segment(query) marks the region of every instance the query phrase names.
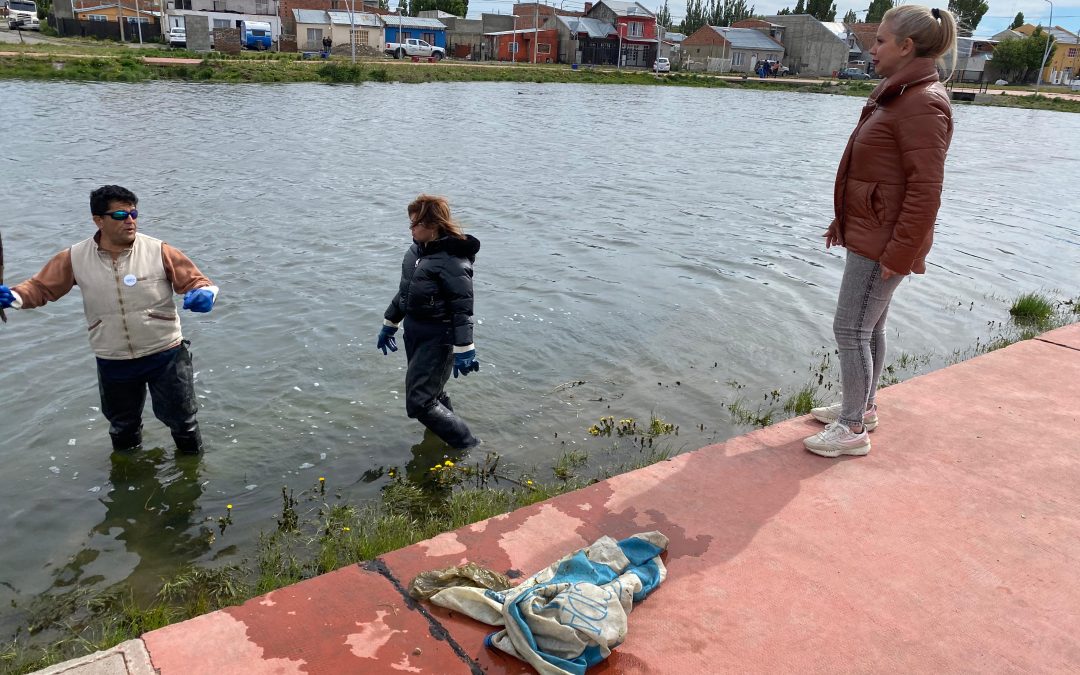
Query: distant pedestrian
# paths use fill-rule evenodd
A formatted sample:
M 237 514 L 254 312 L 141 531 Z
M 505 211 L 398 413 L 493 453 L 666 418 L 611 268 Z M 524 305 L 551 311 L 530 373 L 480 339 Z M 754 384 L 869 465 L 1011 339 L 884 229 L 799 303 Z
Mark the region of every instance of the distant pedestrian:
M 322 39 L 323 51 L 324 58 L 328 58 L 330 56 L 332 45 L 332 38 L 328 32 Z
M 468 449 L 479 444 L 464 421 L 456 415 L 444 390 L 452 371 L 454 378 L 479 370 L 473 338 L 473 264 L 481 243 L 471 235 L 466 235 L 452 218 L 448 202 L 444 198 L 421 194 L 408 207 L 412 242 L 403 259 L 398 292 L 384 314 L 384 324 L 378 336 L 376 347 L 384 352 L 397 350 L 395 334 L 403 320 L 406 355 L 408 363 L 406 375 L 406 410 L 409 417 L 416 419 L 455 449 Z
M 877 72 L 885 78 L 871 94 L 841 159 L 834 186 L 834 219 L 824 236 L 826 248 L 835 245 L 847 247 L 846 263 L 833 324 L 838 347 L 842 387 L 842 402 L 810 412 L 817 420 L 827 423 L 825 430 L 805 440 L 807 450 L 826 457 L 867 454 L 871 448 L 867 433 L 878 426 L 876 390 L 885 361 L 886 341 L 885 323 L 892 295 L 906 275 L 925 272 L 925 258 L 931 247 L 941 192 L 945 160 L 953 132 L 949 95 L 940 82 L 936 61 L 949 54 L 951 69 L 956 67 L 956 21 L 948 10 L 903 4 L 887 11 L 879 27 L 871 53 Z

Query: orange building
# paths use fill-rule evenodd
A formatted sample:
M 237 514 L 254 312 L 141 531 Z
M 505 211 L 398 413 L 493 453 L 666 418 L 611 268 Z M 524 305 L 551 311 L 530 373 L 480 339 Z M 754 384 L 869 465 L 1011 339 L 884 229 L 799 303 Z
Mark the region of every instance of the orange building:
M 521 62 L 552 63 L 556 62 L 558 53 L 558 31 L 553 29 L 536 30 L 532 28 L 525 29 L 520 28 L 516 30 L 492 32 L 484 35 L 489 45 L 488 53 L 492 54 L 496 60 Z
M 1068 85 L 1075 81 L 1080 80 L 1080 36 L 1059 26 L 1048 29 L 1043 26 L 1043 32 L 1048 33 L 1054 38 L 1055 49 L 1052 57 L 1047 60 L 1042 75 L 1042 81 L 1049 84 L 1060 85 Z M 1036 26 L 1026 24 L 1012 30 L 1029 37 L 1036 31 Z
M 142 8 L 158 6 L 153 2 L 139 3 L 138 8 L 133 0 L 130 5 L 126 2 L 122 5 L 118 3 L 97 4 L 90 6 L 76 6 L 72 8 L 77 19 L 84 21 L 118 22 L 118 17 L 122 15 L 128 24 L 142 23 L 155 25 L 159 23 L 159 13 Z

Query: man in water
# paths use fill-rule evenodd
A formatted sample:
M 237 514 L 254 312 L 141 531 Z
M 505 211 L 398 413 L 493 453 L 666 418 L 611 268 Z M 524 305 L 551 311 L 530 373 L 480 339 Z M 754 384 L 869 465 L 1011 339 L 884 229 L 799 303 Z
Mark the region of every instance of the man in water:
M 0 285 L 0 308 L 30 309 L 60 299 L 77 284 L 81 290 L 90 344 L 96 356 L 102 412 L 109 422 L 113 449 L 119 451 L 138 449 L 142 441 L 142 412 L 148 388 L 155 416 L 170 428 L 179 453 L 198 454 L 202 450 L 189 342 L 183 339 L 173 293 L 184 294 L 183 308 L 195 312 L 210 312 L 219 291 L 181 251 L 161 241 L 137 232 L 137 195 L 118 185 L 105 185 L 90 194 L 91 215 L 98 232 L 56 255 L 32 278 L 11 288 Z

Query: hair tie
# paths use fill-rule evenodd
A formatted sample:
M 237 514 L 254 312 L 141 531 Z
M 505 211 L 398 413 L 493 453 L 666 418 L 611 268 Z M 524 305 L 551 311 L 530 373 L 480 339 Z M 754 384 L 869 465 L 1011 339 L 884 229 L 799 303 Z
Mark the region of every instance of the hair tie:
M 936 20 L 940 20 L 941 19 L 940 12 L 938 8 L 932 8 L 931 12 L 933 16 Z

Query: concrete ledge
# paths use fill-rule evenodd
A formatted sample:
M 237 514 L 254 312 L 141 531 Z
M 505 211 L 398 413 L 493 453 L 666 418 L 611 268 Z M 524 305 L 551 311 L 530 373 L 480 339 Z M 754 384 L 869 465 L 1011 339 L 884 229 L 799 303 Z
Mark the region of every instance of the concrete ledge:
M 38 671 L 37 675 L 158 675 L 151 665 L 149 654 L 140 638 L 122 643 L 111 649 L 68 661 L 58 665 Z
M 669 536 L 668 580 L 631 614 L 628 640 L 590 674 L 698 673 L 969 672 L 1073 672 L 1080 663 L 1080 586 L 1074 581 L 1080 550 L 1080 325 L 1074 325 L 884 389 L 879 393 L 880 420 L 868 457 L 828 460 L 805 452 L 801 440 L 822 428 L 808 417 L 794 419 L 389 553 L 364 567 L 351 566 L 224 610 L 145 634 L 145 647 L 162 675 L 199 673 L 259 675 L 265 673 L 530 673 L 530 667 L 481 645 L 493 628 L 407 598 L 402 588 L 417 572 L 471 560 L 511 575 L 528 574 L 605 533 L 617 538 L 656 528 Z M 79 671 L 66 664 L 47 673 L 112 674 L 126 671 Z
M 1048 332 L 1041 335 L 1035 339 L 1040 341 L 1080 350 L 1080 322 Z

